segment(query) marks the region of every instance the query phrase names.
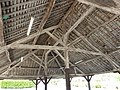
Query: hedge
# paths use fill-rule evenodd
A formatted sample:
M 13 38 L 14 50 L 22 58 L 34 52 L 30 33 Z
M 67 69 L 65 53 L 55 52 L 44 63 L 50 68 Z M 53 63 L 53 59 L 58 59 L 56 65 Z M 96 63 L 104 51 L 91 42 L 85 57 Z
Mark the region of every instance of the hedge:
M 34 82 L 28 81 L 2 81 L 1 84 L 1 88 L 9 89 L 7 88 L 11 89 L 15 89 L 26 88 L 31 88 L 35 86 L 33 83 Z

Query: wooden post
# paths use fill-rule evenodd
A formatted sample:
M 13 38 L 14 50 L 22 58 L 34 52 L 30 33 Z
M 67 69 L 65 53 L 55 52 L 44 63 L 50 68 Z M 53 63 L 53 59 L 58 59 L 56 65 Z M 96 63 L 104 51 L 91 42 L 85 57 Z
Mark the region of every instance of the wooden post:
M 88 83 L 88 90 L 91 90 L 91 86 L 90 83 L 92 76 L 92 75 L 88 76 L 84 76 L 84 77 Z
M 45 86 L 45 90 L 47 90 L 47 86 L 50 81 L 52 78 L 51 76 L 49 80 L 46 79 L 48 79 L 46 75 L 44 78 L 44 81 L 41 77 L 40 79 L 43 83 Z
M 71 90 L 70 80 L 71 82 L 70 77 L 69 68 L 67 68 L 65 69 L 65 73 L 66 85 L 66 90 Z
M 34 83 L 33 79 L 32 81 L 35 85 L 36 89 L 35 87 L 36 90 L 38 89 L 38 85 L 40 82 L 40 80 L 36 79 Z
M 47 86 L 48 82 L 47 81 L 47 77 L 44 77 L 44 82 L 45 80 L 44 86 L 45 84 L 45 90 L 47 90 Z
M 70 75 L 69 71 L 70 71 L 69 65 L 69 61 L 68 52 L 69 51 L 65 50 L 64 55 L 66 60 L 65 63 L 66 67 L 65 68 L 65 73 L 66 85 L 66 90 L 71 90 L 70 79 Z
M 36 79 L 36 83 L 35 84 L 36 86 L 36 90 L 38 89 L 38 79 Z

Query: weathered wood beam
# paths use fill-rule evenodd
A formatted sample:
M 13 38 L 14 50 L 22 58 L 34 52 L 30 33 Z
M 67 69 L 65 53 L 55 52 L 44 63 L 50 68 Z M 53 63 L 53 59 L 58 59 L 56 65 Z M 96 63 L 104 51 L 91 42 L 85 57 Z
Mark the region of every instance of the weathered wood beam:
M 113 0 L 116 4 L 119 9 L 120 6 L 120 0 Z
M 9 46 L 9 48 L 14 49 L 43 49 L 50 50 L 48 49 L 53 50 L 63 50 L 67 49 L 68 51 L 75 52 L 79 52 L 89 54 L 97 55 L 101 55 L 101 53 L 90 51 L 85 50 L 78 48 L 65 47 L 59 46 L 55 46 L 41 45 L 35 45 L 21 44 L 14 44 L 11 46 Z M 2 50 L 6 49 L 4 48 L 0 49 Z
M 58 28 L 58 24 L 57 26 L 53 26 L 49 28 L 45 29 L 41 32 L 38 32 L 33 34 L 29 36 L 14 42 L 15 43 L 10 44 L 6 46 L 1 47 L 0 50 L 1 48 L 0 53 L 4 52 L 4 51 L 10 49 L 8 48 L 14 44 L 19 43 L 23 43 L 29 40 L 34 38 L 35 37 L 43 34 L 47 32 L 45 31 L 51 31 L 57 28 Z M 4 47 L 4 50 L 3 49 Z
M 31 57 L 29 57 L 30 59 L 36 63 L 44 68 L 45 68 L 43 65 Z
M 79 61 L 75 62 L 76 64 L 74 65 L 80 64 L 84 64 L 98 59 L 104 56 L 97 56 L 97 57 L 90 59 L 80 62 Z M 107 55 L 111 55 L 112 54 L 120 51 L 120 49 L 116 49 L 118 50 L 115 50 L 107 54 Z
M 50 2 L 48 6 L 47 10 L 42 20 L 41 21 L 40 25 L 39 26 L 38 32 L 41 32 L 42 31 L 44 26 L 48 19 L 55 4 L 55 0 L 49 0 Z M 36 36 L 33 42 L 33 44 L 37 44 L 36 43 L 39 37 L 38 35 L 37 38 Z
M 1 4 L 0 5 L 0 46 L 4 46 L 5 45 L 3 32 L 3 27 L 4 29 L 3 24 L 2 15 Z
M 10 71 L 15 68 L 15 67 L 20 65 L 22 63 L 20 58 L 16 60 L 15 60 L 9 64 L 9 66 L 10 68 L 9 68 L 3 73 L 2 74 L 2 75 Z M 39 50 L 36 50 L 28 54 L 23 57 L 24 59 L 22 60 L 27 60 L 27 58 L 28 58 L 33 54 L 31 53 L 35 53 Z M 15 66 L 10 67 L 12 65 L 13 65 Z M 14 65 L 14 64 L 15 64 L 16 65 Z M 6 64 L 6 66 L 7 66 L 7 65 Z
M 67 49 L 65 49 L 64 52 L 64 58 L 66 59 L 65 62 L 65 68 L 70 68 L 69 63 L 70 65 L 69 61 L 69 57 L 68 53 L 69 53 Z
M 52 51 L 51 53 L 54 58 L 55 56 L 55 60 L 60 68 L 62 69 L 60 70 L 64 73 L 62 74 L 65 74 L 65 72 L 63 68 L 57 58 L 53 53 Z
M 2 14 L 1 3 L 0 6 L 0 47 L 1 47 L 6 45 L 4 40 L 4 36 L 3 31 L 4 33 L 3 27 L 4 29 L 3 23 Z M 7 57 L 9 61 L 10 62 L 11 62 L 10 55 L 8 50 L 4 51 L 6 52 Z
M 46 77 L 48 72 L 48 68 L 47 64 L 49 51 L 47 52 L 46 50 L 44 62 L 45 64 L 45 75 Z
M 65 45 L 61 40 L 57 39 L 54 35 L 49 32 L 49 34 L 47 33 L 49 35 L 56 41 L 61 44 L 62 45 L 66 47 L 67 46 L 69 45 Z M 80 36 L 78 39 L 81 38 Z M 61 42 L 59 42 L 59 41 L 60 41 Z M 74 42 L 75 42 L 75 41 L 74 40 Z M 73 43 L 73 42 L 72 41 L 72 43 Z
M 74 6 L 76 5 L 77 1 L 75 0 L 73 3 L 64 16 L 60 21 L 58 25 L 60 26 L 63 21 L 64 23 L 64 21 L 66 18 L 70 13 L 73 9 Z M 50 35 L 54 40 L 57 39 L 55 38 Z M 53 33 L 57 30 L 55 30 L 51 33 Z M 48 41 L 50 38 L 49 36 Z M 47 34 L 49 34 L 48 32 Z
M 105 54 L 97 48 L 90 42 L 89 42 L 88 38 L 85 37 L 80 33 L 76 30 L 74 32 L 79 36 L 80 36 L 81 39 L 85 42 L 91 47 L 95 50 L 102 54 L 102 56 L 110 62 L 114 68 L 120 67 L 114 62 L 113 61 L 107 54 Z
M 89 33 L 86 37 L 87 38 L 92 34 L 99 30 L 99 28 L 104 26 L 112 21 L 120 15 L 116 15 L 113 17 L 112 18 L 101 25 L 100 25 Z M 81 41 L 81 38 L 79 37 L 77 38 L 73 41 L 66 45 L 69 46 L 70 46 L 77 43 L 77 42 Z M 75 30 L 75 29 L 74 28 L 74 30 Z
M 94 3 L 91 2 L 87 0 L 77 0 L 81 3 L 82 3 L 96 7 L 100 9 L 102 9 L 109 12 L 119 15 L 120 15 L 120 9 L 119 8 L 111 7 L 107 7 Z
M 32 54 L 33 56 L 37 58 L 41 63 L 42 61 L 42 59 L 38 57 L 38 56 L 33 53 Z
M 95 7 L 90 7 L 78 20 L 72 25 L 74 26 L 70 26 L 72 27 L 65 33 L 64 38 L 65 43 L 66 42 L 68 38 L 68 36 L 79 24 L 83 21 L 85 17 L 89 15 L 91 12 L 95 10 Z
M 92 34 L 99 30 L 99 28 L 104 26 L 108 24 L 113 21 L 113 20 L 119 16 L 120 15 L 116 15 L 114 16 L 109 20 L 104 23 L 96 28 L 86 36 L 88 37 Z
M 39 64 L 39 69 L 37 73 L 38 78 L 41 71 L 42 66 L 40 65 Z M 42 59 L 41 64 L 42 64 L 44 60 L 44 56 L 46 51 L 44 50 L 42 57 L 41 61 Z M 45 66 L 45 63 L 44 64 Z M 44 67 L 44 69 L 45 69 L 45 68 Z
M 62 56 L 58 50 L 55 50 L 55 53 L 59 55 L 64 62 L 66 62 L 66 59 Z M 69 62 L 72 66 L 76 67 L 76 68 L 80 73 L 84 74 L 84 72 L 79 69 L 79 68 L 69 61 Z
M 33 53 L 33 56 L 36 57 L 40 61 L 40 63 L 38 62 L 39 65 L 39 70 L 38 70 L 37 76 L 39 77 L 40 72 L 42 67 L 45 69 L 45 66 L 42 65 L 43 64 L 45 65 L 45 63 L 43 62 L 43 58 L 42 59 L 37 56 Z M 43 57 L 43 56 L 42 57 Z
M 64 16 L 59 23 L 59 26 L 62 22 L 66 21 L 65 20 L 71 12 L 75 6 L 78 2 L 75 0 L 74 0 L 73 4 L 71 6 Z

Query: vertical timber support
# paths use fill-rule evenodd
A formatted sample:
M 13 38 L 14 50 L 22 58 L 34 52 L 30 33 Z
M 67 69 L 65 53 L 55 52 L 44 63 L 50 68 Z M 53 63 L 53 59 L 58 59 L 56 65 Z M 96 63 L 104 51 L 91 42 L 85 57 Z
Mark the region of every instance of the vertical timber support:
M 66 90 L 71 90 L 71 86 L 70 82 L 71 82 L 70 78 L 70 74 L 69 70 L 70 72 L 69 61 L 68 52 L 69 51 L 65 50 L 64 55 L 66 60 L 65 63 L 66 67 L 65 68 L 65 73 L 66 85 Z
M 87 75 L 89 76 L 84 76 L 84 77 L 88 83 L 88 90 L 91 90 L 91 86 L 90 83 L 92 76 L 93 75 Z
M 69 71 L 71 69 L 67 68 L 65 69 L 65 73 L 66 85 L 66 90 L 71 90 L 71 88 L 70 81 L 71 83 Z
M 47 90 L 47 86 L 50 81 L 52 78 L 51 76 L 49 80 L 48 79 L 45 75 L 44 79 L 40 78 L 41 82 L 42 81 L 45 86 L 45 90 Z
M 44 77 L 44 80 L 45 90 L 47 90 L 47 86 L 48 82 L 47 81 L 47 77 Z
M 36 80 L 36 90 L 38 89 L 38 80 Z
M 36 90 L 38 90 L 38 85 L 40 82 L 40 80 L 36 79 L 34 83 L 33 79 L 32 82 L 35 84 Z

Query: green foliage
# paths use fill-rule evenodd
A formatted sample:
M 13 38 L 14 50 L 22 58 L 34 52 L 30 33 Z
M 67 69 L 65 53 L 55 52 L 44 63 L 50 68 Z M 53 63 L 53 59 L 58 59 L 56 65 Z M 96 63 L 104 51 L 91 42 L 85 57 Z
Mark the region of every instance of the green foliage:
M 120 81 L 120 76 L 117 76 L 116 79 L 118 81 Z
M 1 84 L 1 88 L 5 88 L 8 89 L 9 88 L 13 89 L 16 88 L 14 89 L 21 88 L 30 88 L 34 87 L 34 84 L 32 82 L 28 81 L 2 81 Z
M 99 84 L 95 85 L 95 88 L 101 88 L 101 86 L 102 85 Z

